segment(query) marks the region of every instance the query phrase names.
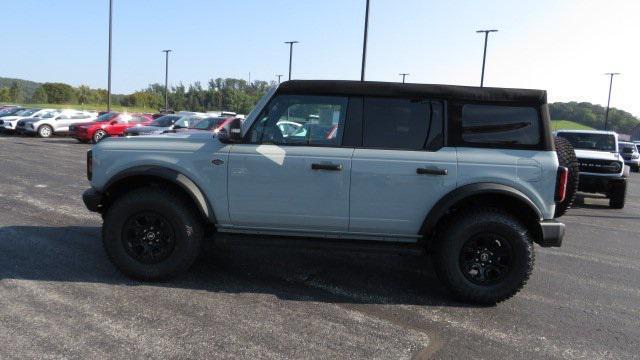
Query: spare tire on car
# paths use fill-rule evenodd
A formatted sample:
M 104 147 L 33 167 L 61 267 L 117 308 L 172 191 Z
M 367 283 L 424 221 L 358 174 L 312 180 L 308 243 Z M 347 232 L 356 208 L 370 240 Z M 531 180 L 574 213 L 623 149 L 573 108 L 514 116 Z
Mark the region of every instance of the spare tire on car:
M 555 147 L 559 161 L 559 165 L 565 167 L 569 170 L 566 194 L 564 201 L 556 204 L 556 208 L 554 216 L 556 218 L 560 217 L 565 214 L 568 209 L 573 205 L 578 187 L 579 181 L 579 164 L 573 147 L 569 141 L 560 137 L 554 137 Z

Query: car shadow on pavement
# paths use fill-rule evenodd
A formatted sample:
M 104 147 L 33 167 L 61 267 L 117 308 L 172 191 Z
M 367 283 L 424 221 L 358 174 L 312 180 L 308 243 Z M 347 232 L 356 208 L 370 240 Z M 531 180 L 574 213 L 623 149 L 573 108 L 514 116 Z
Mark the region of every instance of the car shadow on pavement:
M 474 306 L 454 301 L 437 279 L 427 255 L 411 252 L 373 251 L 361 246 L 329 248 L 314 242 L 299 244 L 290 240 L 273 242 L 261 241 L 223 240 L 205 244 L 202 256 L 188 273 L 169 281 L 153 284 L 159 287 L 192 289 L 224 293 L 250 293 L 271 294 L 283 300 L 337 303 L 372 304 L 400 304 L 463 307 Z M 93 283 L 128 285 L 134 290 L 136 286 L 150 284 L 132 280 L 119 273 L 107 259 L 101 244 L 99 227 L 63 227 L 7 226 L 0 228 L 0 279 L 17 279 L 54 282 Z

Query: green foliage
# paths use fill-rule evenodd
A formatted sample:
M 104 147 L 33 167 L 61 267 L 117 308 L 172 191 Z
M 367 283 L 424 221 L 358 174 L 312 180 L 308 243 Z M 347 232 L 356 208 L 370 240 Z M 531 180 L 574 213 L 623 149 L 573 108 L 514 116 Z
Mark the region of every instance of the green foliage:
M 5 87 L 1 87 L 3 88 L 0 88 L 0 102 L 10 102 L 9 88 Z
M 36 82 L 18 79 L 10 78 L 6 78 L 0 77 L 0 89 L 5 88 L 10 88 L 15 81 L 23 91 L 24 99 L 30 99 L 33 95 L 35 91 L 41 84 Z M 5 100 L 8 101 L 10 100 Z
M 39 86 L 35 91 L 31 99 L 32 103 L 47 103 L 48 101 L 47 93 L 46 92 L 42 86 Z
M 25 100 L 25 96 L 24 91 L 21 85 L 18 81 L 13 81 L 10 88 L 9 89 L 9 95 L 10 101 L 17 103 L 23 102 Z
M 550 114 L 552 119 L 565 119 L 596 129 L 604 129 L 604 123 L 606 108 L 599 105 L 592 104 L 587 102 L 569 102 L 567 103 L 554 103 L 549 105 Z M 610 108 L 609 117 L 607 129 L 628 135 L 634 127 L 640 124 L 640 120 L 628 112 L 614 108 Z
M 593 128 L 588 126 L 571 121 L 567 120 L 551 120 L 552 130 L 593 130 Z
M 46 83 L 42 85 L 42 87 L 46 93 L 49 102 L 55 104 L 62 104 L 71 103 L 77 100 L 74 88 L 69 85 L 62 83 Z

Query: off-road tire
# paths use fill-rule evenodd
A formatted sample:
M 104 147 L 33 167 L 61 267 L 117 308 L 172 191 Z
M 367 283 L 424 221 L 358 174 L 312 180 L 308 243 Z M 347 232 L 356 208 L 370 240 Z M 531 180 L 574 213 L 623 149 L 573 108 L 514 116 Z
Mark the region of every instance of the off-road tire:
M 534 255 L 532 237 L 527 228 L 516 218 L 501 210 L 492 208 L 471 208 L 454 215 L 446 224 L 442 225 L 436 240 L 432 257 L 437 276 L 452 294 L 457 298 L 465 302 L 486 305 L 491 305 L 505 300 L 516 294 L 528 281 L 534 265 Z M 461 268 L 461 253 L 466 242 L 480 234 L 494 234 L 502 238 L 511 248 L 511 259 L 512 265 L 502 281 L 494 284 L 480 285 L 473 282 L 466 277 Z
M 44 138 L 48 138 L 52 136 L 53 134 L 53 128 L 49 125 L 42 125 L 38 127 L 37 132 L 38 137 Z
M 611 187 L 609 191 L 608 196 L 610 200 L 610 208 L 616 209 L 620 209 L 624 208 L 625 204 L 627 187 L 627 181 L 622 182 L 624 183 L 617 184 Z
M 92 137 L 92 142 L 93 144 L 97 144 L 100 141 L 108 136 L 108 133 L 105 131 L 101 129 L 95 132 Z
M 560 137 L 554 137 L 555 147 L 560 166 L 568 168 L 569 172 L 565 199 L 562 203 L 557 203 L 554 216 L 556 218 L 560 217 L 565 214 L 568 209 L 572 207 L 575 199 L 579 184 L 579 164 L 573 147 L 569 141 Z
M 103 244 L 108 257 L 120 271 L 131 278 L 148 281 L 163 280 L 173 277 L 187 271 L 199 256 L 204 232 L 201 219 L 194 207 L 188 200 L 179 194 L 157 188 L 144 188 L 129 192 L 119 197 L 109 208 L 104 217 L 104 222 L 102 230 Z M 162 216 L 172 226 L 175 242 L 172 251 L 168 257 L 156 263 L 144 263 L 130 255 L 125 246 L 126 237 L 125 232 L 125 226 L 131 218 L 149 212 Z

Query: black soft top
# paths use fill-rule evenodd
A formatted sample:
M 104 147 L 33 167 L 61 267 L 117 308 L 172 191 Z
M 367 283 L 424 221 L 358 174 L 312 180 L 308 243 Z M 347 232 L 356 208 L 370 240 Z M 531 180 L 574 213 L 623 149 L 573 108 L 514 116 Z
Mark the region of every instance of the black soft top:
M 502 88 L 461 86 L 450 85 L 405 83 L 337 80 L 290 80 L 280 84 L 277 92 L 284 94 L 307 94 L 369 96 L 394 97 L 426 97 L 436 99 L 499 102 L 509 102 L 528 103 L 538 105 L 547 103 L 546 90 Z

